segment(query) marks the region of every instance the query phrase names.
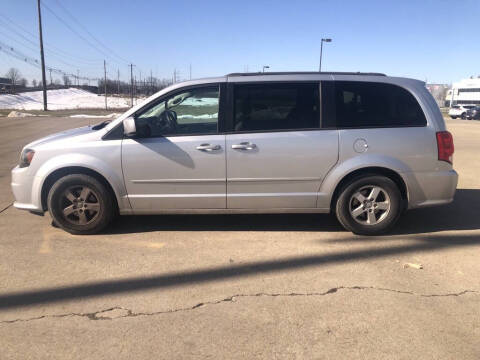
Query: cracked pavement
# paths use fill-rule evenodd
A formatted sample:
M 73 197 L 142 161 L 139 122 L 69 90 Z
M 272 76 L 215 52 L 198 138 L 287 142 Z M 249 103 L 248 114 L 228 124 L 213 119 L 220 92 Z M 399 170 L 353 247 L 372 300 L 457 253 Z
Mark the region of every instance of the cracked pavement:
M 322 293 L 315 292 L 313 293 L 268 293 L 246 294 L 238 294 L 219 300 L 196 304 L 190 307 L 147 313 L 142 312 L 136 313 L 129 309 L 121 307 L 115 307 L 94 312 L 88 313 L 72 313 L 52 315 L 45 315 L 31 318 L 0 321 L 0 323 L 7 323 L 26 322 L 48 318 L 58 318 L 74 316 L 79 317 L 85 317 L 91 320 L 112 320 L 127 317 L 148 316 L 175 313 L 176 312 L 191 311 L 204 306 L 215 305 L 225 302 L 235 302 L 238 298 L 255 297 L 286 297 L 309 296 L 323 296 L 336 293 L 340 290 L 370 290 L 383 291 L 423 297 L 455 297 L 470 294 L 479 294 L 479 291 L 469 290 L 465 290 L 457 293 L 435 294 L 416 294 L 412 292 L 381 288 L 359 286 L 349 287 L 342 287 L 332 288 Z
M 330 216 L 309 214 L 301 215 L 170 216 L 126 217 L 116 222 L 109 233 L 86 237 L 70 235 L 50 226 L 50 218 L 30 215 L 12 208 L 8 172 L 17 160 L 22 145 L 55 129 L 79 126 L 88 119 L 46 118 L 0 119 L 0 299 L 0 346 L 2 359 L 34 358 L 39 359 L 98 359 L 279 358 L 317 358 L 322 359 L 357 358 L 480 359 L 480 263 L 478 259 L 480 248 L 480 162 L 479 155 L 480 122 L 447 121 L 455 140 L 454 166 L 461 175 L 456 201 L 449 206 L 413 211 L 405 214 L 391 236 L 359 237 L 343 231 Z M 404 263 L 423 264 L 423 269 L 405 268 Z

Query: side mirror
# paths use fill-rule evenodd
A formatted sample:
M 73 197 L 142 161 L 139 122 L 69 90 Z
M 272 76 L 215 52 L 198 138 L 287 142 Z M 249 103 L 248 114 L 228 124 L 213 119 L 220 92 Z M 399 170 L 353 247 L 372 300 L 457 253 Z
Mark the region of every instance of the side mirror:
M 124 134 L 125 136 L 130 137 L 136 135 L 136 126 L 134 117 L 128 117 L 123 120 Z

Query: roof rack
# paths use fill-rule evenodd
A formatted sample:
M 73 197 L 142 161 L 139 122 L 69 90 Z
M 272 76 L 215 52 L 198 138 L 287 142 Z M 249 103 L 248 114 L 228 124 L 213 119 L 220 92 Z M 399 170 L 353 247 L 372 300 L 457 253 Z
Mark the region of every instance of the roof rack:
M 373 76 L 388 76 L 382 73 L 364 72 L 254 72 L 250 73 L 230 73 L 225 76 L 243 76 L 276 75 L 350 75 Z

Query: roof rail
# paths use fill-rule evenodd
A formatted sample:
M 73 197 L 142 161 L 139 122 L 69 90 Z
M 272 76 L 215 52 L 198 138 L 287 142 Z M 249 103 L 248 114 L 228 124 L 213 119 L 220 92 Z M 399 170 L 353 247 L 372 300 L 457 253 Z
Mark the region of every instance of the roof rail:
M 230 73 L 225 76 L 249 76 L 270 75 L 349 75 L 372 76 L 388 76 L 382 73 L 364 72 L 255 72 L 251 73 Z

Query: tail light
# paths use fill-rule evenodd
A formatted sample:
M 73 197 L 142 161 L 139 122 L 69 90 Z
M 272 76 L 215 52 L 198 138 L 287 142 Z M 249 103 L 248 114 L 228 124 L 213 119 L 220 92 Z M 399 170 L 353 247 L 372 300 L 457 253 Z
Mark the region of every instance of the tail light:
M 436 132 L 437 140 L 438 156 L 438 160 L 445 161 L 452 164 L 453 160 L 454 147 L 453 138 L 450 132 L 446 131 Z

